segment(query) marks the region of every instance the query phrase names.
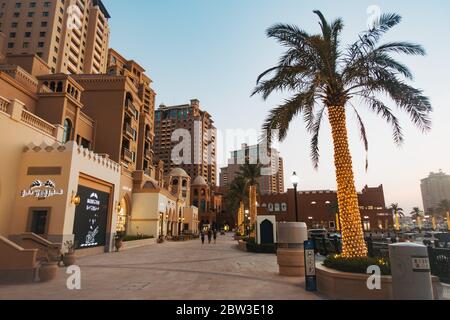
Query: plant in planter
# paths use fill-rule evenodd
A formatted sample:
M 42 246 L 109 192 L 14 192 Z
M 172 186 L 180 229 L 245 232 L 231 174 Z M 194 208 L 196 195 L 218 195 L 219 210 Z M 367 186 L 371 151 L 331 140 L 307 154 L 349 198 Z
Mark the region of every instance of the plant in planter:
M 68 251 L 64 253 L 62 259 L 64 266 L 68 267 L 74 265 L 75 263 L 76 258 L 75 256 L 76 242 L 72 241 L 66 241 L 64 244 L 67 250 Z
M 55 279 L 58 271 L 58 265 L 60 261 L 60 256 L 56 253 L 50 249 L 47 249 L 47 252 L 46 257 L 41 263 L 41 265 L 39 269 L 39 278 L 41 282 L 47 282 L 52 280 Z
M 382 258 L 381 259 L 375 258 L 366 257 L 360 258 L 346 258 L 339 255 L 333 255 L 335 256 L 330 256 L 324 261 L 323 265 L 328 268 L 343 272 L 352 273 L 362 274 L 366 274 L 368 267 L 372 266 L 376 266 L 380 267 L 382 275 L 391 275 L 391 271 L 389 261 Z
M 115 244 L 116 252 L 119 252 L 123 245 L 123 241 L 125 236 L 125 233 L 122 231 L 120 231 L 115 234 Z

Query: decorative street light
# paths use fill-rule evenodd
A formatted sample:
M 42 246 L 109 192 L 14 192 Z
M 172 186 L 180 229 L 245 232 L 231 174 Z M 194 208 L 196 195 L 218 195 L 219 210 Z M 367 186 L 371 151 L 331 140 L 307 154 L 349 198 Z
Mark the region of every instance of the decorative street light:
M 296 173 L 295 171 L 291 177 L 291 182 L 294 188 L 295 200 L 295 212 L 296 222 L 299 222 L 298 213 L 298 198 L 297 189 L 299 182 L 299 178 Z
M 245 211 L 245 226 L 246 232 L 248 236 L 250 235 L 248 223 L 249 215 L 250 211 L 248 209 L 246 210 Z

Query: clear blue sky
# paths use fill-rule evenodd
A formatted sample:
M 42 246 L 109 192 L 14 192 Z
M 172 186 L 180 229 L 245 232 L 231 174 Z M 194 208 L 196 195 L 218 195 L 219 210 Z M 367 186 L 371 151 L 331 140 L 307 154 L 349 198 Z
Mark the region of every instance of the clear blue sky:
M 269 109 L 288 95 L 277 95 L 265 102 L 259 97 L 249 98 L 258 74 L 275 64 L 282 50 L 273 40 L 265 38 L 265 29 L 277 22 L 297 24 L 309 32 L 319 32 L 317 18 L 311 11 L 319 8 L 328 18 L 343 17 L 346 25 L 343 36 L 343 44 L 353 41 L 358 33 L 366 28 L 368 16 L 367 9 L 370 5 L 378 5 L 383 12 L 397 12 L 403 16 L 403 22 L 390 33 L 386 40 L 407 40 L 423 44 L 429 54 L 425 57 L 401 59 L 412 68 L 415 75 L 415 85 L 423 89 L 431 98 L 434 107 L 432 132 L 424 136 L 410 125 L 406 116 L 401 116 L 406 136 L 406 142 L 400 150 L 393 144 L 390 129 L 384 122 L 364 109 L 362 115 L 366 123 L 370 144 L 370 167 L 367 174 L 364 169 L 365 154 L 354 124 L 354 117 L 350 116 L 351 149 L 353 154 L 357 189 L 362 189 L 365 184 L 372 186 L 384 185 L 387 205 L 397 201 L 408 212 L 414 206 L 422 206 L 419 180 L 438 168 L 450 173 L 450 103 L 450 57 L 450 18 L 450 2 L 446 0 L 412 1 L 400 0 L 393 1 L 275 0 L 103 0 L 111 15 L 111 46 L 127 57 L 141 63 L 154 81 L 154 87 L 157 93 L 157 103 L 174 104 L 188 103 L 191 98 L 198 98 L 204 108 L 212 114 L 219 130 L 236 129 L 259 129 Z M 285 162 L 286 186 L 291 173 L 296 170 L 301 177 L 301 189 L 336 189 L 333 164 L 331 138 L 328 125 L 324 125 L 321 137 L 321 165 L 318 171 L 313 170 L 309 157 L 309 141 L 302 122 L 298 119 L 292 127 L 288 138 L 280 147 Z M 220 150 L 220 163 L 225 150 Z

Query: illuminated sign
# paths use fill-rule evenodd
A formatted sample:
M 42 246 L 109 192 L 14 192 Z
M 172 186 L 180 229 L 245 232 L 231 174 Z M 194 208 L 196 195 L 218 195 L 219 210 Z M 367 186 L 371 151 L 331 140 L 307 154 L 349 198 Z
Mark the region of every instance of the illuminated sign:
M 30 186 L 28 190 L 25 190 L 21 191 L 21 197 L 24 198 L 30 197 L 34 197 L 41 200 L 41 199 L 45 199 L 56 196 L 63 195 L 64 193 L 62 189 L 58 190 L 56 189 L 56 185 L 53 181 L 49 180 L 45 182 L 39 181 L 41 180 L 35 180 Z

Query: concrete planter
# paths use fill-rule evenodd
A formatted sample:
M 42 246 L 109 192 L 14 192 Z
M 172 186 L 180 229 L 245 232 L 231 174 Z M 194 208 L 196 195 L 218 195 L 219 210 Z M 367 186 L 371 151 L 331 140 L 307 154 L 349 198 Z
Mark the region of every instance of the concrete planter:
M 279 267 L 279 273 L 281 276 L 296 277 L 305 277 L 305 266 L 304 249 L 297 249 L 279 248 L 277 251 L 277 260 Z
M 393 300 L 392 280 L 392 276 L 381 276 L 381 290 L 369 290 L 367 287 L 367 281 L 370 275 L 362 274 L 346 273 L 327 268 L 321 264 L 317 264 L 316 267 L 317 282 L 318 292 L 326 296 L 331 299 L 338 300 Z M 432 276 L 435 299 L 439 299 L 440 282 L 438 278 Z
M 305 277 L 305 271 L 304 242 L 308 239 L 307 232 L 307 227 L 305 223 L 278 223 L 278 242 L 277 259 L 279 267 L 279 273 L 281 276 L 298 277 Z

